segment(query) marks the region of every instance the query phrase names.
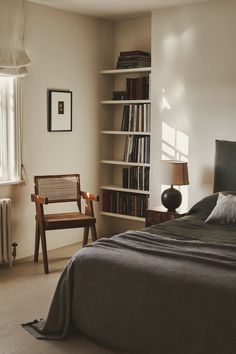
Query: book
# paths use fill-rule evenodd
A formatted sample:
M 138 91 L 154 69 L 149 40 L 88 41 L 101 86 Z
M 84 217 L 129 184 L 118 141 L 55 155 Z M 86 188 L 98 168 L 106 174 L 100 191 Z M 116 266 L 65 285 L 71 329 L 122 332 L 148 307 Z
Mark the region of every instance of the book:
M 129 105 L 124 105 L 123 109 L 122 120 L 121 127 L 121 131 L 128 131 L 129 129 Z
M 127 98 L 127 92 L 125 91 L 113 91 L 113 95 L 112 100 L 126 100 Z
M 129 167 L 124 167 L 126 168 L 122 168 L 122 188 L 129 188 L 129 169 L 130 171 Z
M 109 191 L 104 191 L 103 194 L 103 211 L 106 212 L 110 212 L 111 210 L 111 195 Z

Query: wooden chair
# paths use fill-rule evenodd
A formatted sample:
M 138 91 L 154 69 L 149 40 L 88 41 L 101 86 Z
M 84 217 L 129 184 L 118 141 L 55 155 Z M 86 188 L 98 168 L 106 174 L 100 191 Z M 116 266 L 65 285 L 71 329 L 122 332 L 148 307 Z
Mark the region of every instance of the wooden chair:
M 93 194 L 84 192 L 80 190 L 80 174 L 69 174 L 67 175 L 60 175 L 38 176 L 34 176 L 35 194 L 31 194 L 31 200 L 36 204 L 36 219 L 35 242 L 34 261 L 37 262 L 38 258 L 40 239 L 41 239 L 42 250 L 45 274 L 49 273 L 46 240 L 46 231 L 52 230 L 84 227 L 83 246 L 88 243 L 89 227 L 92 235 L 92 240 L 96 241 L 97 237 L 96 228 L 96 219 L 94 216 L 93 201 L 98 201 L 99 197 Z M 51 214 L 44 214 L 44 205 L 51 203 L 63 203 L 65 202 L 76 202 L 78 207 L 79 212 L 71 212 Z M 81 205 L 81 197 L 85 202 L 85 210 L 82 214 Z

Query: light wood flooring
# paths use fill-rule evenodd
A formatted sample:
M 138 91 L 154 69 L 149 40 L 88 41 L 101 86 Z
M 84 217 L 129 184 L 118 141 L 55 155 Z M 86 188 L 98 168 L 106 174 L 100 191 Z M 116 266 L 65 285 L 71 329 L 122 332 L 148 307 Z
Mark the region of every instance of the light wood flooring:
M 17 261 L 11 269 L 8 265 L 0 266 L 0 354 L 76 354 L 114 354 L 118 352 L 112 350 L 99 345 L 93 342 L 84 336 L 78 335 L 63 341 L 53 341 L 37 340 L 22 328 L 21 324 L 32 320 L 46 317 L 56 285 L 61 272 L 71 255 L 77 251 L 82 245 L 77 244 L 50 251 L 49 252 L 49 264 L 50 274 L 46 275 L 43 272 L 43 267 L 42 260 L 35 264 L 32 257 L 27 258 Z

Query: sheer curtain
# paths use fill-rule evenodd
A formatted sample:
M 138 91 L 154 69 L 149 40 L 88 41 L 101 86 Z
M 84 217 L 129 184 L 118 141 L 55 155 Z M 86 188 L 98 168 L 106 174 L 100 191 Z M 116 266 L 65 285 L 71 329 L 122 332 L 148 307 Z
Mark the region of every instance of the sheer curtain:
M 15 76 L 22 76 L 27 74 L 27 67 L 30 63 L 30 60 L 24 49 L 25 16 L 25 0 L 0 0 L 0 75 Z
M 30 63 L 30 60 L 24 49 L 25 6 L 26 0 L 0 0 L 0 183 L 18 183 L 21 179 L 21 104 L 20 83 L 21 77 L 27 75 L 27 67 Z
M 15 77 L 0 77 L 0 146 L 0 182 L 19 182 L 21 179 L 21 122 L 20 118 L 21 114 L 21 110 L 19 86 L 19 79 Z

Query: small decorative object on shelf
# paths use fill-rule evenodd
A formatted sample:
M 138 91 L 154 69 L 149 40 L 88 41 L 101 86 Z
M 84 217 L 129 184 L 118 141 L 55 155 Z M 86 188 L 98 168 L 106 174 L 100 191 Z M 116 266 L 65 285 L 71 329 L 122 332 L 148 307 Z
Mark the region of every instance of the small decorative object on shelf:
M 128 91 L 113 91 L 113 95 L 112 99 L 115 100 L 126 100 L 128 99 L 127 92 Z
M 187 210 L 181 209 L 174 211 L 168 211 L 162 206 L 157 206 L 159 207 L 149 208 L 147 209 L 145 213 L 145 226 L 148 227 L 152 225 L 158 224 L 163 222 L 171 220 L 185 216 L 187 212 Z
M 175 211 L 181 204 L 182 200 L 182 196 L 179 190 L 173 188 L 173 185 L 189 185 L 187 162 L 182 161 L 170 160 L 162 160 L 160 163 L 160 182 L 166 185 L 168 184 L 172 186 L 167 189 L 162 193 L 161 200 L 163 205 L 170 211 Z

